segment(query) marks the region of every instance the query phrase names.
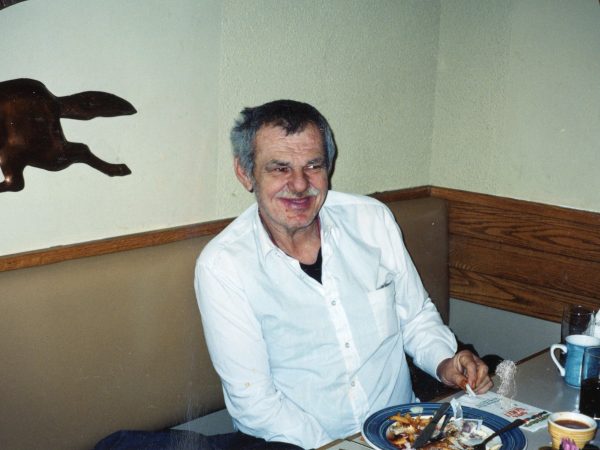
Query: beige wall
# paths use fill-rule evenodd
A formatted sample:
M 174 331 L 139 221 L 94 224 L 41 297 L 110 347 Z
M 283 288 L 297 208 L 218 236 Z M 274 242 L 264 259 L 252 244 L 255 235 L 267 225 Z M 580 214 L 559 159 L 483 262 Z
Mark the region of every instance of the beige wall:
M 600 5 L 597 0 L 506 0 L 498 1 L 441 1 L 440 32 L 431 172 L 431 184 L 600 212 L 600 29 Z
M 0 194 L 1 255 L 234 216 L 253 200 L 233 179 L 227 135 L 235 116 L 242 107 L 282 97 L 311 101 L 330 119 L 341 151 L 333 181 L 335 189 L 365 193 L 429 184 L 502 195 L 600 212 L 600 179 L 595 173 L 599 160 L 600 7 L 596 0 L 558 1 L 543 0 L 499 1 L 267 0 L 127 0 L 82 1 L 78 0 L 28 0 L 0 11 L 0 81 L 26 76 L 43 81 L 57 96 L 87 90 L 104 90 L 124 97 L 138 109 L 137 115 L 84 121 L 62 120 L 66 136 L 71 141 L 87 143 L 99 157 L 130 165 L 133 175 L 112 179 L 86 166 L 75 165 L 57 174 L 28 167 L 24 191 Z
M 227 138 L 229 129 L 241 105 L 255 105 L 273 99 L 287 97 L 307 101 L 319 108 L 331 123 L 340 151 L 333 183 L 334 189 L 363 193 L 428 184 L 439 11 L 439 2 L 363 0 L 346 0 L 264 1 L 224 1 L 223 15 L 220 105 L 220 160 L 217 196 L 219 218 L 237 214 L 251 199 L 240 188 L 231 171 L 231 160 Z
M 168 0 L 105 0 L 101 2 L 74 0 L 28 0 L 0 11 L 0 59 L 0 80 L 25 77 L 41 79 L 57 96 L 88 89 L 109 91 L 130 100 L 139 111 L 137 115 L 84 122 L 62 120 L 68 140 L 86 142 L 99 157 L 128 164 L 134 173 L 124 178 L 111 178 L 80 164 L 56 174 L 28 167 L 24 191 L 0 194 L 1 224 L 0 255 L 234 216 L 240 213 L 253 199 L 234 181 L 227 133 L 241 107 L 277 98 L 286 97 L 312 102 L 330 118 L 342 152 L 334 182 L 337 189 L 366 193 L 428 183 L 439 12 L 439 2 L 415 2 L 347 0 L 266 1 Z
M 217 127 L 219 51 L 221 6 L 219 2 L 191 0 L 127 0 L 84 1 L 78 0 L 28 0 L 0 11 L 0 80 L 24 77 L 41 80 L 56 95 L 66 95 L 85 90 L 99 90 L 114 93 L 131 102 L 139 110 L 136 115 L 110 118 L 97 118 L 89 121 L 61 120 L 67 140 L 87 143 L 96 155 L 111 162 L 124 162 L 132 169 L 132 175 L 113 179 L 80 163 L 59 172 L 49 172 L 34 168 L 25 169 L 25 189 L 18 193 L 0 193 L 0 214 L 2 218 L 2 236 L 0 240 L 0 255 L 90 240 L 205 220 L 214 217 L 214 204 L 204 201 L 202 194 L 214 189 Z

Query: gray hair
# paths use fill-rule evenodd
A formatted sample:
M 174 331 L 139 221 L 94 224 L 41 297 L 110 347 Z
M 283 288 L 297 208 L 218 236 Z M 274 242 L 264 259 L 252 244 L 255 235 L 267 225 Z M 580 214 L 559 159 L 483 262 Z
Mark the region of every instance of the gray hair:
M 239 158 L 240 165 L 248 176 L 254 180 L 253 174 L 255 155 L 255 147 L 254 143 L 256 134 L 261 127 L 265 125 L 275 126 L 283 128 L 287 135 L 298 133 L 304 130 L 308 124 L 314 124 L 320 131 L 324 146 L 327 171 L 331 173 L 336 153 L 336 147 L 331 129 L 325 117 L 315 108 L 309 104 L 290 100 L 277 100 L 255 107 L 247 107 L 242 110 L 231 131 L 230 136 L 234 157 Z

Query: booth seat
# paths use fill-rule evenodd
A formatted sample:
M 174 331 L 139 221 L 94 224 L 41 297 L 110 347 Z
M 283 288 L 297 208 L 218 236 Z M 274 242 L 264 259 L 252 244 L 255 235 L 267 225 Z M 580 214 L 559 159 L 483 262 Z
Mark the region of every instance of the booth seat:
M 3 364 L 0 393 L 0 448 L 15 450 L 87 450 L 104 437 L 118 430 L 161 430 L 194 421 L 198 430 L 209 433 L 230 430 L 231 424 L 225 410 L 220 382 L 211 364 L 205 344 L 193 287 L 193 273 L 196 257 L 213 236 L 209 235 L 143 248 L 87 257 L 22 269 L 0 272 L 0 360 Z M 429 197 L 388 202 L 402 229 L 406 244 L 427 289 L 447 324 L 449 311 L 448 276 L 448 239 L 447 208 L 444 200 Z

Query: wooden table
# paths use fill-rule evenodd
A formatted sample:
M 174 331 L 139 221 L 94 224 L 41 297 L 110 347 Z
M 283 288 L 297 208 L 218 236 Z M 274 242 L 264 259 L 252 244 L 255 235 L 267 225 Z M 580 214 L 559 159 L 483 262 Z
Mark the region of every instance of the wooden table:
M 516 380 L 517 393 L 513 399 L 551 412 L 562 411 L 577 411 L 579 401 L 579 389 L 568 386 L 564 381 L 550 357 L 549 350 L 543 350 L 519 362 L 517 367 Z M 545 427 L 535 432 L 523 431 L 527 441 L 527 450 L 534 450 L 551 445 L 551 439 Z M 370 447 L 363 441 L 359 433 L 347 439 L 335 442 L 323 447 L 323 449 L 334 450 L 363 450 Z M 435 401 L 443 401 L 463 394 L 459 393 Z M 598 432 L 593 442 L 596 446 L 600 441 L 600 434 Z M 497 389 L 500 381 L 495 377 L 493 390 Z

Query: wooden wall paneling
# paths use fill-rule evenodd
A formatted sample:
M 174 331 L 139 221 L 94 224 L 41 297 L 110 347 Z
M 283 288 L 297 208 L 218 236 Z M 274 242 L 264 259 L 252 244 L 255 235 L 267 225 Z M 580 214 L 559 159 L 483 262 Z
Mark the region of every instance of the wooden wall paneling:
M 450 291 L 452 297 L 548 320 L 559 322 L 564 304 L 583 304 L 595 309 L 600 309 L 600 214 L 523 201 L 436 187 L 431 187 L 432 196 L 444 198 L 449 202 L 450 246 Z
M 469 236 L 525 248 L 536 249 L 549 254 L 559 254 L 592 261 L 600 261 L 600 224 L 596 225 L 565 219 L 533 214 L 517 210 L 509 210 L 498 206 L 459 202 L 452 201 L 450 205 L 449 213 L 450 233 L 454 235 Z
M 450 241 L 450 252 L 453 256 L 453 266 L 460 269 L 492 276 L 503 279 L 513 280 L 520 283 L 533 285 L 570 293 L 577 293 L 583 297 L 589 297 L 588 303 L 593 301 L 600 291 L 600 262 L 579 259 L 546 252 L 535 249 L 520 247 L 456 235 Z
M 525 315 L 551 321 L 559 321 L 562 313 L 563 295 L 555 295 L 554 291 L 488 275 L 470 271 L 457 269 L 451 266 L 450 271 L 451 297 L 465 299 L 470 302 Z M 582 303 L 580 297 L 568 295 L 573 303 Z
M 537 286 L 465 270 L 450 267 L 450 285 L 451 297 L 465 300 L 470 302 L 555 322 L 560 322 L 563 307 L 565 303 L 585 305 L 593 309 L 598 309 L 597 302 L 593 299 L 562 291 L 547 289 L 542 286 Z

